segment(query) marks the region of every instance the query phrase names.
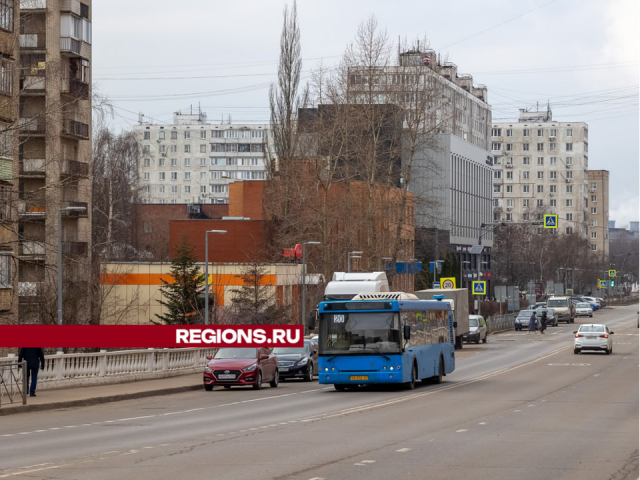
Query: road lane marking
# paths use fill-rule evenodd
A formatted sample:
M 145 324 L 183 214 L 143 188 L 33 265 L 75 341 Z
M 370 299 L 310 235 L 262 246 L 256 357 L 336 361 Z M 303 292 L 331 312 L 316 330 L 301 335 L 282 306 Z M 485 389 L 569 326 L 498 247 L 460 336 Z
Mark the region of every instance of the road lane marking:
M 488 423 L 484 422 L 481 422 L 477 425 L 485 425 Z
M 403 448 L 396 450 L 396 452 L 406 452 L 411 450 L 411 448 Z
M 459 429 L 461 430 L 457 430 L 456 433 L 461 433 L 466 432 L 469 430 L 467 429 Z
M 374 460 L 362 460 L 361 463 L 368 464 L 377 462 Z

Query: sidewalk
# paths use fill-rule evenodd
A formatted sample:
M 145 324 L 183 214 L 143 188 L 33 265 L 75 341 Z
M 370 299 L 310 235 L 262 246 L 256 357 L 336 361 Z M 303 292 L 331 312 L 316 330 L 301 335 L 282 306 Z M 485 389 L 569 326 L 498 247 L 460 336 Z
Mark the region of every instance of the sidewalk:
M 93 405 L 116 401 L 177 393 L 202 389 L 202 373 L 192 373 L 190 374 L 161 379 L 146 380 L 126 383 L 52 390 L 45 390 L 37 393 L 37 397 L 27 397 L 27 405 L 23 405 L 20 399 L 17 403 L 8 403 L 8 398 L 4 395 L 0 407 L 0 416 L 10 414 L 53 409 Z

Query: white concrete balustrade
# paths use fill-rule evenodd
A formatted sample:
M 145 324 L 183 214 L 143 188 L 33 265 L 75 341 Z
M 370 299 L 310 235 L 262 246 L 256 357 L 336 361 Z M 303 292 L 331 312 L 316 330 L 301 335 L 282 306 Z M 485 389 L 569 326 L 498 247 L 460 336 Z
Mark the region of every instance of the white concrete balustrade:
M 164 378 L 172 376 L 201 372 L 206 364 L 206 356 L 215 354 L 216 348 L 184 348 L 182 349 L 154 349 L 117 351 L 109 352 L 102 350 L 96 353 L 82 353 L 45 355 L 45 367 L 39 371 L 38 380 L 38 390 L 116 383 L 148 379 Z M 0 358 L 0 363 L 16 362 L 17 358 L 16 354 L 11 354 L 4 358 Z

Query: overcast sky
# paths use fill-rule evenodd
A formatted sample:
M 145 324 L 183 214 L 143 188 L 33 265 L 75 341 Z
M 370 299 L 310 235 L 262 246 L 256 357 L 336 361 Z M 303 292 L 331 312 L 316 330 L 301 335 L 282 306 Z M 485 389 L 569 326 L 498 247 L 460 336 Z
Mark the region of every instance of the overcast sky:
M 494 121 L 517 121 L 518 108 L 530 108 L 550 102 L 555 121 L 586 121 L 589 125 L 589 168 L 610 170 L 610 217 L 620 227 L 639 219 L 639 130 L 638 107 L 639 49 L 637 0 L 530 0 L 505 2 L 500 0 L 438 2 L 431 0 L 303 0 L 298 3 L 305 76 L 322 58 L 325 65 L 334 65 L 356 33 L 359 24 L 373 13 L 392 40 L 427 35 L 433 47 L 458 65 L 458 73 L 472 74 L 475 84 L 487 84 Z M 93 0 L 93 72 L 95 89 L 112 99 L 117 115 L 112 122 L 114 130 L 129 129 L 141 111 L 158 123 L 171 123 L 173 111 L 197 109 L 199 104 L 212 123 L 231 117 L 233 123 L 269 123 L 268 86 L 276 74 L 284 0 L 180 0 Z

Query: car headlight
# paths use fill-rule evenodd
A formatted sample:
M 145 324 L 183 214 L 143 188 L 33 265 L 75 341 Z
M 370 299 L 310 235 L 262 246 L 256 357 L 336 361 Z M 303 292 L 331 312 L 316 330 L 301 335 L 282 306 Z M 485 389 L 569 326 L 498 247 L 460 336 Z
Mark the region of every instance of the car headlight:
M 255 363 L 242 369 L 243 371 L 248 372 L 254 371 L 257 367 L 257 363 Z
M 308 360 L 308 357 L 305 357 L 299 361 L 298 364 L 299 366 L 303 366 L 307 364 Z
M 208 366 L 207 365 L 204 369 L 204 372 L 208 373 L 212 373 L 212 369 Z

